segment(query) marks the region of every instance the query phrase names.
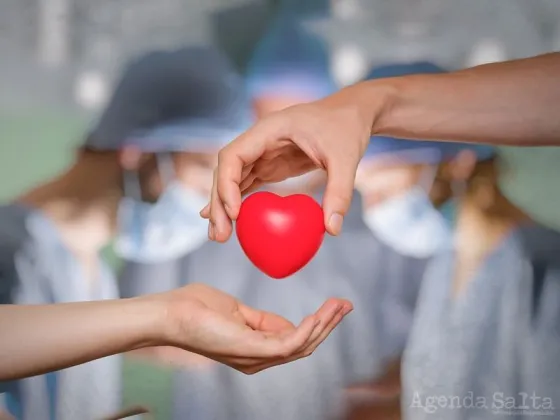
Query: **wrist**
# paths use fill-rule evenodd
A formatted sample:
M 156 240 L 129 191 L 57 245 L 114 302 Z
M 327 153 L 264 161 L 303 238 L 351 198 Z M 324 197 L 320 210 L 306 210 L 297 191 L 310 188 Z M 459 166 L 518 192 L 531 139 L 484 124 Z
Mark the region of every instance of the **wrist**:
M 355 85 L 356 96 L 360 109 L 364 110 L 364 117 L 369 124 L 371 136 L 384 134 L 388 134 L 387 130 L 391 125 L 391 120 L 396 108 L 399 89 L 399 85 L 394 79 L 384 79 L 382 80 L 374 80 L 368 81 Z
M 140 297 L 127 300 L 127 315 L 136 318 L 137 332 L 134 348 L 141 348 L 166 345 L 168 341 L 166 331 L 168 327 L 168 306 L 165 300 L 158 295 L 147 295 L 149 296 Z

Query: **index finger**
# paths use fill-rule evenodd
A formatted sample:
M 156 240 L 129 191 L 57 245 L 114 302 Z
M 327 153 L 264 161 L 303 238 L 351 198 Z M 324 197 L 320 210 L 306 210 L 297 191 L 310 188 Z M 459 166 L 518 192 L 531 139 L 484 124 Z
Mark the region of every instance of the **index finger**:
M 320 321 L 316 316 L 312 315 L 305 318 L 299 326 L 292 331 L 281 334 L 275 335 L 266 334 L 262 332 L 250 330 L 245 332 L 245 336 L 238 350 L 243 357 L 262 358 L 288 358 L 304 345 L 312 336 L 316 328 L 319 327 Z
M 216 182 L 217 195 L 216 199 L 223 203 L 226 211 L 231 220 L 236 220 L 239 213 L 241 202 L 241 193 L 240 186 L 242 179 L 243 168 L 255 162 L 265 152 L 265 143 L 262 136 L 259 135 L 260 128 L 259 123 L 234 140 L 220 151 L 218 155 L 218 160 Z
M 255 309 L 240 303 L 239 306 L 239 310 L 245 319 L 247 324 L 254 330 L 271 332 L 275 332 L 293 330 L 296 328 L 291 322 L 279 315 L 272 313 Z

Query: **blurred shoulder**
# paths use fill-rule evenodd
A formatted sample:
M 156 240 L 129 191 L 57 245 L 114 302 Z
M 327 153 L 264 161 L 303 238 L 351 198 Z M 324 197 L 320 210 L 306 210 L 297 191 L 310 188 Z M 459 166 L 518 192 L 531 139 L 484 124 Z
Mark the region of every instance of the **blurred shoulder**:
M 32 214 L 31 211 L 17 204 L 9 204 L 0 206 L 0 264 L 4 264 L 7 261 L 11 260 L 17 254 L 26 253 L 31 247 L 34 240 L 29 228 L 29 219 Z
M 539 224 L 531 224 L 518 229 L 516 237 L 519 242 L 522 255 L 525 259 L 536 264 L 546 264 L 547 266 L 560 268 L 560 232 L 549 228 Z
M 21 282 L 21 267 L 37 267 L 37 247 L 28 227 L 29 214 L 28 210 L 16 204 L 0 205 L 0 303 L 8 303 L 12 302 L 15 290 Z

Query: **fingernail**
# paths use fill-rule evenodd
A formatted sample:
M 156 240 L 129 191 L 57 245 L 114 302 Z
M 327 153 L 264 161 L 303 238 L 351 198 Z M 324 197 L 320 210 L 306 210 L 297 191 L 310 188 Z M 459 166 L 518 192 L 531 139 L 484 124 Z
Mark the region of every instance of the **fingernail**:
M 343 220 L 343 216 L 338 213 L 333 213 L 330 217 L 328 223 L 329 230 L 334 234 L 337 235 L 339 234 L 342 228 Z

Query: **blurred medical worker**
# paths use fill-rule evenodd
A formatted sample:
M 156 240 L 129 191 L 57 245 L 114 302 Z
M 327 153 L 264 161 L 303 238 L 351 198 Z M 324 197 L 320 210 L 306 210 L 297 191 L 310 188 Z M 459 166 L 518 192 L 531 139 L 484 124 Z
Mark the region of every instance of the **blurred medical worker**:
M 326 358 L 332 366 L 326 370 L 320 366 L 325 358 L 305 362 L 294 367 L 284 366 L 271 375 L 247 377 L 198 357 L 187 357 L 171 349 L 159 349 L 155 355 L 161 361 L 174 363 L 182 367 L 174 374 L 174 418 L 181 419 L 192 415 L 200 419 L 268 418 L 273 419 L 322 419 L 336 408 L 341 409 L 341 389 L 343 385 L 342 358 L 346 356 L 347 375 L 352 370 L 367 377 L 374 369 L 358 362 L 350 356 L 355 349 L 347 349 L 339 337 L 337 350 L 331 350 L 334 359 Z M 311 270 L 287 282 L 272 281 L 252 265 L 242 251 L 236 240 L 226 246 L 206 245 L 183 256 L 181 260 L 152 264 L 129 262 L 122 273 L 121 281 L 124 297 L 171 289 L 204 277 L 204 281 L 235 296 L 243 297 L 258 307 L 275 309 L 291 320 L 298 319 L 325 296 L 337 292 L 342 296 L 359 296 L 353 285 L 355 281 L 368 286 L 373 259 L 355 254 L 357 265 L 347 277 L 354 282 L 329 281 L 325 276 L 334 274 L 335 261 L 344 259 L 338 251 L 331 250 L 314 259 Z M 332 92 L 334 88 L 328 72 L 328 56 L 323 44 L 303 29 L 299 22 L 282 14 L 256 51 L 247 76 L 248 91 L 260 115 L 298 103 L 318 99 Z M 277 193 L 301 192 L 315 195 L 325 182 L 321 172 L 276 186 Z M 361 207 L 358 200 L 356 206 L 355 229 L 344 242 L 348 247 L 352 246 L 351 237 L 360 237 L 364 240 L 373 240 L 360 215 Z M 366 363 L 371 364 L 371 350 L 355 350 Z M 339 264 L 337 270 L 348 273 L 348 261 Z M 212 186 L 212 177 L 206 180 L 208 188 Z M 364 328 L 368 328 L 367 321 L 361 321 Z M 349 333 L 348 337 L 359 337 Z M 355 327 L 356 332 L 363 330 Z
M 1 207 L 1 271 L 6 280 L 2 281 L 2 303 L 41 304 L 110 299 L 118 298 L 117 284 L 109 268 L 99 255 L 101 249 L 116 237 L 116 248 L 121 256 L 140 261 L 158 261 L 176 257 L 198 246 L 207 239 L 207 226 L 197 213 L 209 196 L 208 182 L 215 161 L 205 151 L 219 146 L 209 144 L 206 139 L 224 142 L 248 126 L 250 118 L 249 106 L 244 106 L 243 84 L 231 71 L 221 54 L 206 48 L 191 48 L 176 51 L 151 53 L 132 63 L 125 72 L 107 109 L 87 138 L 73 166 L 65 173 L 23 195 L 14 203 Z M 4 401 L 5 408 L 19 420 L 96 420 L 116 413 L 121 403 L 121 370 L 119 357 L 109 357 L 46 375 L 21 380 Z M 151 129 L 163 122 L 168 124 L 160 131 Z
M 412 333 L 403 363 L 403 410 L 413 419 L 443 418 L 447 420 L 479 418 L 532 418 L 536 415 L 556 417 L 560 401 L 560 373 L 557 362 L 560 345 L 557 325 L 560 314 L 560 260 L 560 233 L 535 221 L 503 192 L 501 185 L 507 183 L 510 176 L 520 180 L 514 161 L 498 157 L 465 151 L 452 162 L 442 165 L 438 174 L 439 181 L 448 184 L 448 200 L 453 203 L 455 236 L 453 246 L 430 264 L 423 283 Z M 434 397 L 443 396 L 436 405 Z
M 336 87 L 330 73 L 329 62 L 329 53 L 326 45 L 323 40 L 306 29 L 305 19 L 299 19 L 297 14 L 293 12 L 291 4 L 280 8 L 279 14 L 273 22 L 271 27 L 257 46 L 247 67 L 246 76 L 247 89 L 252 99 L 254 108 L 259 118 L 269 113 L 303 102 L 308 102 L 322 98 L 334 92 Z

